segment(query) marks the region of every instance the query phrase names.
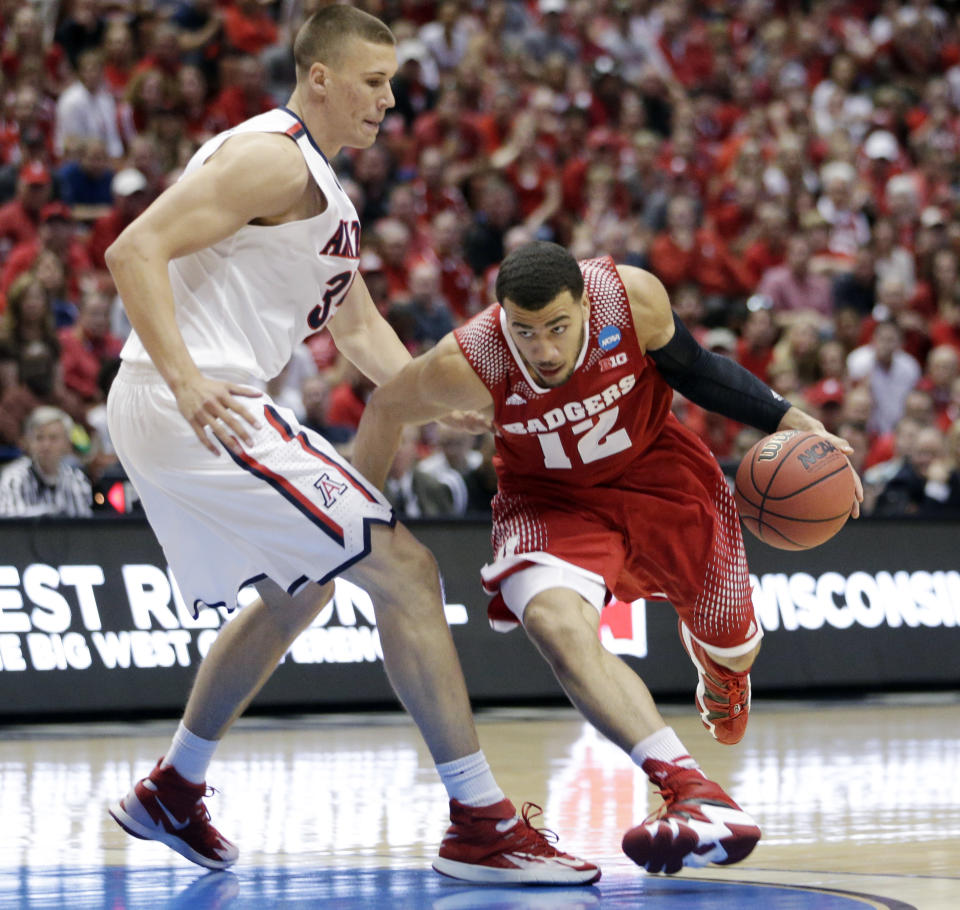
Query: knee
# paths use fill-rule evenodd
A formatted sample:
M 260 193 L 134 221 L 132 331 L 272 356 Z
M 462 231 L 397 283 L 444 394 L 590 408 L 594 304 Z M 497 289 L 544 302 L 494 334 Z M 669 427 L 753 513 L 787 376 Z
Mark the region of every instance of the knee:
M 601 647 L 595 631 L 584 618 L 579 608 L 559 603 L 552 603 L 547 599 L 538 596 L 529 603 L 524 611 L 523 624 L 528 636 L 557 674 L 562 675 L 586 660 L 591 660 L 594 648 Z

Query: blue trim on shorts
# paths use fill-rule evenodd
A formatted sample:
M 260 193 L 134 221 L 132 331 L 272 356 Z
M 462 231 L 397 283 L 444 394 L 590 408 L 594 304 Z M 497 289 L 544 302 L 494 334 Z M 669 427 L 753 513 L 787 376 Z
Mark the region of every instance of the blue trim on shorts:
M 271 477 L 258 470 L 235 453 L 227 445 L 222 446 L 238 466 L 269 485 L 299 511 L 303 515 L 320 529 L 342 549 L 345 545 L 344 535 L 339 534 L 329 527 L 296 497 L 281 484 Z
M 360 552 L 317 581 L 321 585 L 340 575 L 347 569 L 371 553 L 370 528 L 371 524 L 382 524 L 392 528 L 396 526 L 397 520 L 395 512 L 391 509 L 389 520 L 369 517 L 363 518 L 363 532 L 364 546 Z
M 199 598 L 195 598 L 192 606 L 194 620 L 198 619 L 200 609 L 197 605 L 202 604 L 204 608 L 209 608 L 216 609 L 220 607 L 225 607 L 230 613 L 238 608 L 236 602 L 231 606 L 224 601 L 220 601 L 215 603 L 209 603 Z M 266 573 L 260 573 L 245 580 L 239 584 L 237 589 L 238 593 L 243 588 L 256 583 L 268 577 Z

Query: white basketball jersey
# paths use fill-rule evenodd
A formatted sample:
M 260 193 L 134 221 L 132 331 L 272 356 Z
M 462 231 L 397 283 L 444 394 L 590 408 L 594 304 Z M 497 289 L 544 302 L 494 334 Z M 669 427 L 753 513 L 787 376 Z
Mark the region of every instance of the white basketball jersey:
M 208 140 L 193 156 L 183 173 L 195 171 L 231 136 L 241 132 L 283 132 L 297 142 L 313 178 L 327 200 L 327 209 L 313 218 L 271 226 L 249 224 L 217 244 L 170 262 L 169 271 L 175 304 L 176 321 L 195 363 L 206 372 L 225 369 L 264 381 L 276 376 L 289 360 L 296 345 L 327 324 L 351 286 L 358 268 L 360 224 L 355 207 L 341 186 L 333 170 L 299 118 L 285 108 L 278 108 L 250 119 Z M 136 332 L 131 332 L 121 354 L 123 360 L 146 364 L 152 363 Z

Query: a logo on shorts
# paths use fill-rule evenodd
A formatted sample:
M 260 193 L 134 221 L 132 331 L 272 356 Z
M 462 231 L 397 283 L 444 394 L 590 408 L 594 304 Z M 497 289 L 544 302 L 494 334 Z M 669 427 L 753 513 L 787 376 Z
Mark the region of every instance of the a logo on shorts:
M 314 487 L 319 490 L 323 498 L 323 504 L 326 509 L 330 509 L 335 503 L 339 497 L 347 491 L 348 487 L 346 483 L 334 480 L 326 472 L 314 483 Z
M 599 346 L 606 351 L 610 350 L 617 346 L 621 340 L 621 331 L 617 326 L 609 325 L 600 330 L 597 337 Z

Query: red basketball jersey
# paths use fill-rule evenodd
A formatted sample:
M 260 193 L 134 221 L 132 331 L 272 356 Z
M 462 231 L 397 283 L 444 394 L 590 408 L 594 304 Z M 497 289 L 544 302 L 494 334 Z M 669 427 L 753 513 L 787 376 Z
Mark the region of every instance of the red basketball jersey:
M 465 357 L 490 391 L 495 402 L 496 464 L 501 490 L 517 489 L 539 481 L 584 487 L 611 484 L 659 435 L 669 414 L 672 391 L 638 343 L 625 287 L 610 256 L 580 262 L 590 303 L 590 313 L 585 341 L 574 373 L 557 388 L 542 388 L 528 371 L 507 330 L 505 311 L 495 303 L 454 332 Z

